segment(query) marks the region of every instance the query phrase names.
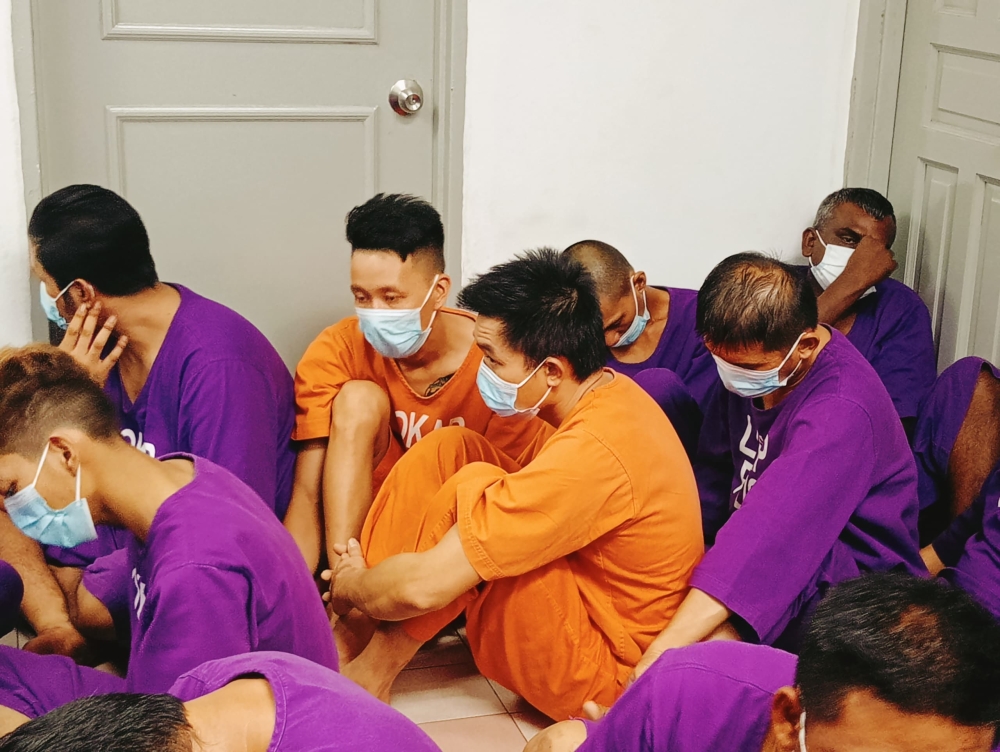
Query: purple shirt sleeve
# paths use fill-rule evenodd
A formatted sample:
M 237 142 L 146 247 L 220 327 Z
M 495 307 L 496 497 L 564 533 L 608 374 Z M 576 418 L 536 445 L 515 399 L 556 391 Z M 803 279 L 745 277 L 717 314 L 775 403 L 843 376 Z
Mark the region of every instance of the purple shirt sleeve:
M 813 409 L 790 424 L 787 449 L 766 469 L 748 493 L 741 508 L 732 514 L 717 536 L 716 542 L 696 569 L 690 584 L 720 601 L 750 625 L 763 642 L 766 636 L 779 634 L 793 614 L 792 605 L 812 581 L 857 508 L 867 496 L 878 455 L 868 414 L 857 405 L 843 399 L 828 398 L 816 402 Z
M 180 434 L 186 437 L 190 453 L 209 460 L 231 472 L 248 485 L 273 509 L 277 503 L 278 453 L 275 446 L 275 438 L 278 434 L 279 408 L 273 386 L 265 374 L 251 365 L 237 360 L 215 361 L 186 380 L 179 412 L 181 416 Z
M 126 679 L 130 692 L 147 693 L 165 693 L 179 676 L 207 661 L 252 652 L 256 642 L 256 620 L 248 616 L 250 597 L 249 585 L 242 575 L 212 567 L 191 564 L 157 575 L 155 586 L 142 608 L 149 609 L 152 619 L 139 634 L 134 634 L 130 662 Z
M 982 530 L 984 517 L 985 503 L 985 493 L 981 492 L 970 507 L 962 514 L 955 518 L 950 526 L 933 541 L 933 549 L 944 564 L 950 567 L 955 566 L 962 554 L 968 540 L 974 535 Z

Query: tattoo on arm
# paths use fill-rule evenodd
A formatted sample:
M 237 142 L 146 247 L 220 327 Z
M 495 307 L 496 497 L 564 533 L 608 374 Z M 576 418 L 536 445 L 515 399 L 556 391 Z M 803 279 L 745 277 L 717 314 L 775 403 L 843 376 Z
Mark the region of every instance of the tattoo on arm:
M 426 388 L 424 397 L 428 397 L 432 396 L 441 389 L 444 385 L 450 381 L 454 374 L 449 374 L 438 379 L 433 382 Z

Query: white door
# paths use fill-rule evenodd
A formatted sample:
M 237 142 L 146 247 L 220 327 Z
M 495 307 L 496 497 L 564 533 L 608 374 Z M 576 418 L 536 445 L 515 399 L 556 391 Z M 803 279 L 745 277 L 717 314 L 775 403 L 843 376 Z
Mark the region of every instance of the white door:
M 381 190 L 440 198 L 445 151 L 436 123 L 447 124 L 442 47 L 449 42 L 440 18 L 450 5 L 446 0 L 106 0 L 33 0 L 31 4 L 42 193 L 81 181 L 104 185 L 125 195 L 145 219 L 161 279 L 184 284 L 247 315 L 272 341 L 291 367 L 320 329 L 352 311 L 348 287 L 349 249 L 343 237 L 346 211 Z M 389 105 L 390 88 L 399 79 L 415 79 L 423 88 L 423 107 L 410 117 L 397 114 Z
M 918 291 L 931 310 L 938 347 L 939 368 L 972 353 L 1000 363 L 1000 0 L 910 0 L 908 5 L 888 193 L 900 216 L 900 240 L 905 242 L 905 281 Z

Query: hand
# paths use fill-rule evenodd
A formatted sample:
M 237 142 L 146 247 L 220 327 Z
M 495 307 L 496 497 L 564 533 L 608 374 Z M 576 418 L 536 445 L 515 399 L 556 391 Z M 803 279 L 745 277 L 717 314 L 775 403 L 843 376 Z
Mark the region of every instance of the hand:
M 84 304 L 79 307 L 68 327 L 59 349 L 69 354 L 88 371 L 94 380 L 103 387 L 107 380 L 109 373 L 118 361 L 128 343 L 128 337 L 124 335 L 119 337 L 114 347 L 107 356 L 102 358 L 103 351 L 112 334 L 118 319 L 112 314 L 95 334 L 102 304 L 98 301 L 91 306 Z
M 609 708 L 594 701 L 588 701 L 584 703 L 582 710 L 585 717 L 592 721 L 599 721 L 608 713 Z
M 846 266 L 842 276 L 852 281 L 856 289 L 863 291 L 889 277 L 899 267 L 891 251 L 883 243 L 870 236 L 864 236 L 858 244 Z
M 330 583 L 329 591 L 323 595 L 323 600 L 328 603 L 335 614 L 342 616 L 350 612 L 356 606 L 346 594 L 347 587 L 352 577 L 356 577 L 360 573 L 368 569 L 358 541 L 352 538 L 345 547 L 338 544 L 334 547 L 335 552 L 340 554 L 340 559 L 331 564 L 331 569 L 321 572 L 321 578 Z
M 56 627 L 44 630 L 24 645 L 25 651 L 41 655 L 60 655 L 70 657 L 80 665 L 94 666 L 97 662 L 97 658 L 85 639 L 75 628 L 67 624 L 63 627 Z

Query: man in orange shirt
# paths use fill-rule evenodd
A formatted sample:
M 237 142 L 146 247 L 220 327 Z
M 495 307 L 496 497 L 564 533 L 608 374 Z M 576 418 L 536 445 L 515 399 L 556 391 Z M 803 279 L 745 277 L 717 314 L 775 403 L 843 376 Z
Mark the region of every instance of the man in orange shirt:
M 480 671 L 559 720 L 581 712 L 583 702 L 595 696 L 611 702 L 657 631 L 667 624 L 688 589 L 687 582 L 704 549 L 694 475 L 679 438 L 665 415 L 639 386 L 603 367 L 606 359 L 600 307 L 590 278 L 579 263 L 548 248 L 494 268 L 462 291 L 460 305 L 480 313 L 475 323 L 475 340 L 484 354 L 477 381 L 485 403 L 500 415 L 539 416 L 556 430 L 527 463 L 516 463 L 472 430 L 454 427 L 435 432 L 406 453 L 386 479 L 365 522 L 360 545 L 354 540 L 327 576 L 331 581 L 330 600 L 337 614 L 356 608 L 381 623 L 360 655 L 344 667 L 344 673 L 377 696 L 387 698 L 391 683 L 423 643 L 465 610 L 470 647 Z
M 374 494 L 393 465 L 416 442 L 443 426 L 463 426 L 484 436 L 514 459 L 551 431 L 542 421 L 523 422 L 499 419 L 484 404 L 476 388 L 476 373 L 483 355 L 473 341 L 474 315 L 444 307 L 452 284 L 444 266 L 444 230 L 439 214 L 429 203 L 413 196 L 380 194 L 348 213 L 346 235 L 352 247 L 351 282 L 357 313 L 324 330 L 308 348 L 296 370 L 296 423 L 292 439 L 300 442 L 292 498 L 284 521 L 314 572 L 325 550 L 329 561 L 335 558 L 332 547 L 359 536 Z

